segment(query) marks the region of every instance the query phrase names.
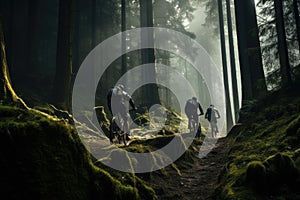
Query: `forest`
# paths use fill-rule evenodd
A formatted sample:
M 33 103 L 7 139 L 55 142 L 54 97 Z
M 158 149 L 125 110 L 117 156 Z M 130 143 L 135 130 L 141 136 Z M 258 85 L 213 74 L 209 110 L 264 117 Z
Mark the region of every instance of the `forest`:
M 7 199 L 131 199 L 204 199 L 300 199 L 300 0 L 101 0 L 0 0 L 0 156 L 0 199 Z M 192 113 L 187 111 L 188 102 L 193 102 Z

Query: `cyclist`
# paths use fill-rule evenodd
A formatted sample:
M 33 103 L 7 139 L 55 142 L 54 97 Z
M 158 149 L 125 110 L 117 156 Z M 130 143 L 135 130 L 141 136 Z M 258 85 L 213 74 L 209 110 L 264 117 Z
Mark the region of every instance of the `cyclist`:
M 198 129 L 199 130 L 197 133 L 197 137 L 200 137 L 201 130 L 201 123 L 200 125 L 199 122 L 199 118 L 197 117 L 204 114 L 203 110 L 200 103 L 198 101 L 196 97 L 192 97 L 191 99 L 187 100 L 185 107 L 185 114 L 187 115 L 188 119 L 188 127 L 190 130 L 190 132 L 195 131 L 195 127 L 199 124 L 199 126 Z M 200 113 L 198 116 L 198 110 L 199 108 Z M 191 124 L 194 122 L 196 124 Z
M 205 117 L 210 123 L 211 128 L 212 132 L 212 137 L 216 137 L 219 132 L 217 124 L 217 119 L 221 118 L 220 117 L 219 111 L 214 107 L 215 106 L 211 104 L 209 108 L 207 110 L 205 114 Z
M 129 114 L 127 106 L 128 100 L 129 102 L 134 111 L 136 108 L 134 102 L 132 98 L 124 89 L 124 85 L 120 84 L 119 84 L 113 88 L 110 89 L 107 96 L 107 101 L 109 109 L 113 117 L 114 120 L 117 116 L 122 118 L 122 120 L 124 120 L 123 126 L 123 130 L 126 134 L 126 140 L 130 140 L 129 135 L 130 135 L 129 122 Z M 109 139 L 112 141 L 112 138 Z M 112 107 L 113 105 L 113 109 L 112 111 Z

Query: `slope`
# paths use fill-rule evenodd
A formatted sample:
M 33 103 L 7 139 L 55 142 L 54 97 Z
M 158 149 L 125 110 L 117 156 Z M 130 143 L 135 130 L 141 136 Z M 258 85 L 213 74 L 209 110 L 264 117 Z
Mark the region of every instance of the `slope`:
M 300 195 L 299 191 L 300 185 L 300 175 L 299 171 L 300 165 L 300 101 L 299 84 L 273 93 L 258 102 L 250 102 L 242 110 L 240 124 L 236 125 L 227 136 L 227 140 L 232 142 L 228 156 L 228 160 L 221 173 L 218 187 L 215 191 L 215 195 L 216 199 L 299 199 Z

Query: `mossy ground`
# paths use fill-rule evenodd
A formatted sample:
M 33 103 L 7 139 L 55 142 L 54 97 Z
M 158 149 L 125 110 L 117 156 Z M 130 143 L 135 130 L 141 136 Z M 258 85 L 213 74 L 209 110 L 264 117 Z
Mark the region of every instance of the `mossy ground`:
M 14 107 L 0 106 L 0 141 L 1 157 L 0 174 L 2 183 L 1 196 L 6 199 L 34 198 L 41 199 L 103 199 L 157 199 L 161 196 L 176 195 L 177 188 L 168 189 L 175 194 L 160 189 L 165 182 L 159 180 L 167 179 L 171 176 L 182 176 L 182 171 L 192 170 L 198 148 L 202 143 L 202 139 L 196 139 L 186 152 L 173 164 L 160 170 L 151 173 L 137 174 L 119 172 L 107 167 L 93 159 L 83 145 L 74 127 L 66 120 L 52 116 L 57 114 L 50 112 L 46 112 L 52 115 L 43 114 L 35 110 L 26 110 Z M 214 196 L 218 199 L 277 199 L 284 198 L 295 199 L 300 198 L 299 190 L 300 144 L 300 98 L 298 92 L 283 91 L 271 95 L 261 102 L 256 102 L 241 113 L 241 123 L 235 126 L 223 142 L 230 146 L 230 151 L 228 155 L 228 160 L 219 177 L 219 183 Z M 142 132 L 142 128 L 133 130 L 138 137 L 134 138 L 129 146 L 119 146 L 131 152 L 151 152 L 169 143 L 179 133 L 184 137 L 190 137 L 186 130 L 179 129 L 178 123 L 183 117 L 173 112 L 169 112 L 167 124 L 162 130 L 152 137 L 152 132 Z M 140 114 L 136 119 L 138 123 L 149 123 L 149 116 Z M 109 121 L 103 114 L 101 121 L 101 126 L 107 129 Z
M 150 121 L 149 114 L 141 112 L 141 113 L 138 112 L 133 115 L 134 121 L 141 126 L 132 130 L 131 140 L 130 145 L 127 146 L 115 144 L 120 148 L 124 149 L 129 152 L 150 153 L 166 145 L 175 138 L 182 142 L 182 137 L 192 137 L 187 128 L 187 119 L 173 111 L 165 110 L 167 114 L 167 119 L 164 127 L 158 128 L 158 132 L 154 131 L 151 129 L 144 129 L 143 126 L 150 126 L 154 129 L 158 127 L 157 124 L 149 122 L 152 120 L 158 122 L 163 120 L 158 117 L 152 116 Z M 196 158 L 197 158 L 199 147 L 202 143 L 202 139 L 195 139 L 185 153 L 171 165 L 153 172 L 137 174 L 125 173 L 110 169 L 102 163 L 103 159 L 96 162 L 96 165 L 102 168 L 109 170 L 111 174 L 123 183 L 126 183 L 132 185 L 136 185 L 139 191 L 144 191 L 141 195 L 144 199 L 162 198 L 162 196 L 168 195 L 173 196 L 169 193 L 171 190 L 162 192 L 162 188 L 166 187 L 166 182 L 161 180 L 176 176 L 177 177 L 181 177 L 181 170 L 187 169 L 191 169 Z M 98 119 L 106 118 L 104 112 L 99 112 Z M 114 150 L 112 149 L 110 156 L 107 156 L 107 159 L 113 158 Z M 183 129 L 178 125 L 180 120 L 183 120 Z M 155 160 L 159 159 L 161 158 L 153 157 L 153 162 L 149 163 L 155 165 Z M 177 191 L 177 186 L 171 191 Z M 123 162 L 130 162 L 129 159 Z M 205 129 L 202 130 L 205 134 Z M 104 121 L 110 122 L 106 119 Z
M 0 191 L 1 199 L 102 199 L 139 199 L 140 195 L 136 187 L 122 183 L 104 170 L 95 166 L 92 162 L 90 155 L 82 144 L 74 128 L 63 120 L 53 117 L 45 115 L 33 110 L 25 110 L 13 107 L 4 106 L 0 106 L 0 114 L 1 118 L 0 127 L 0 168 L 1 186 Z
M 8 199 L 37 198 L 35 199 L 104 199 L 147 199 L 157 199 L 158 197 L 154 188 L 159 186 L 148 183 L 154 175 L 150 173 L 139 174 L 125 173 L 119 172 L 105 166 L 95 160 L 85 148 L 77 133 L 75 128 L 67 117 L 61 116 L 61 112 L 50 107 L 40 107 L 39 110 L 26 110 L 15 107 L 0 105 L 0 114 L 1 118 L 0 127 L 1 181 L 3 186 L 1 189 L 1 198 Z M 141 135 L 142 140 L 136 139 L 128 146 L 119 146 L 131 152 L 151 152 L 170 142 L 175 136 L 175 131 L 179 131 L 177 125 L 180 117 L 178 114 L 169 112 L 168 125 L 161 132 L 153 137 L 144 137 Z M 167 175 L 170 171 L 180 174 L 180 168 L 187 167 L 193 162 L 193 154 L 197 151 L 193 146 L 173 164 L 168 168 L 156 172 L 156 174 Z M 109 121 L 104 114 L 103 109 L 96 110 L 104 115 L 100 117 L 103 126 L 107 128 Z M 200 145 L 202 140 L 195 140 L 194 145 Z M 147 120 L 147 116 L 140 115 L 138 120 L 142 119 Z M 141 134 L 146 134 L 139 130 L 135 130 Z
M 242 118 L 241 123 L 235 126 L 229 134 L 227 138 L 228 142 L 232 144 L 227 163 L 220 176 L 220 181 L 214 195 L 220 199 L 300 199 L 300 193 L 298 189 L 300 188 L 299 159 L 300 135 L 300 96 L 296 87 L 285 90 L 276 92 L 249 107 L 241 113 Z

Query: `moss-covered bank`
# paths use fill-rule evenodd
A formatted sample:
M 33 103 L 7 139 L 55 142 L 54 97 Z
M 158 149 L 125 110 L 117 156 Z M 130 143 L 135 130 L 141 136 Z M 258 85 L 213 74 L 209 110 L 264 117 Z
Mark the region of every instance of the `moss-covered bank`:
M 300 144 L 300 96 L 298 87 L 294 87 L 271 94 L 263 100 L 256 102 L 242 110 L 240 123 L 232 129 L 227 138 L 228 142 L 231 143 L 231 149 L 228 156 L 228 161 L 220 175 L 220 181 L 218 186 L 215 191 L 215 195 L 216 199 L 300 199 L 300 172 L 299 174 L 300 166 L 299 152 Z
M 75 130 L 63 120 L 41 114 L 32 110 L 26 110 L 0 105 L 0 172 L 0 199 L 56 199 L 127 199 L 140 199 L 141 195 L 136 187 L 124 184 L 112 176 L 106 171 L 94 165 L 91 160 L 90 156 L 82 144 Z

